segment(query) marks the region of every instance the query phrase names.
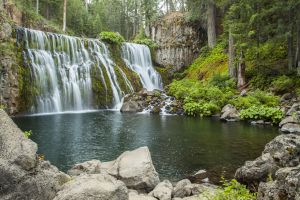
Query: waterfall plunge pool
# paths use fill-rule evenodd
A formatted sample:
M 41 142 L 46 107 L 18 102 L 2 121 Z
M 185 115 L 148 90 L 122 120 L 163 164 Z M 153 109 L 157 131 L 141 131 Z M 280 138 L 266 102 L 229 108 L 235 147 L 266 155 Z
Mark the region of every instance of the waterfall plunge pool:
M 21 116 L 13 118 L 16 124 L 24 131 L 32 130 L 33 134 L 30 138 L 37 143 L 39 148 L 38 153 L 45 155 L 45 159 L 49 161 L 63 171 L 67 171 L 74 164 L 93 159 L 98 159 L 101 161 L 108 161 L 113 160 L 126 150 L 131 150 L 143 146 L 148 146 L 150 150 L 155 167 L 159 174 L 161 179 L 167 179 L 174 181 L 184 178 L 196 172 L 201 169 L 206 169 L 210 177 L 214 182 L 218 181 L 221 176 L 228 178 L 233 178 L 235 170 L 247 160 L 254 159 L 260 155 L 265 145 L 279 133 L 277 127 L 260 127 L 242 123 L 224 123 L 211 119 L 206 119 L 192 118 L 181 116 L 167 116 L 143 114 L 123 114 L 119 112 L 107 111 L 97 111 L 99 112 L 77 113 L 70 113 L 35 116 Z

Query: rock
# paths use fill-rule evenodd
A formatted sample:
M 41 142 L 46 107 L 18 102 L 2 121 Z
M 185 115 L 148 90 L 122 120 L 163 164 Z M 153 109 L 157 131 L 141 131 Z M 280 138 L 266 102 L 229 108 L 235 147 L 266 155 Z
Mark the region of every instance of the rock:
M 0 110 L 0 175 L 0 189 L 1 187 L 0 199 L 6 200 L 23 199 L 40 199 L 47 200 L 53 199 L 57 192 L 61 187 L 62 184 L 70 180 L 69 176 L 61 172 L 54 166 L 52 166 L 48 161 L 37 160 L 37 153 L 36 155 L 37 146 L 34 142 L 24 137 L 24 134 L 13 122 L 3 110 Z
M 157 199 L 151 196 L 143 194 L 138 194 L 138 192 L 136 191 L 134 192 L 130 191 L 129 194 L 129 200 L 157 200 Z
M 240 96 L 244 97 L 247 96 L 247 90 L 243 89 L 240 94 Z
M 283 132 L 294 133 L 300 133 L 300 124 L 288 123 L 284 124 L 281 128 L 282 133 Z
M 291 108 L 287 111 L 286 115 L 289 116 L 294 116 L 292 115 L 297 114 L 299 117 L 300 107 L 300 103 L 294 103 Z
M 159 114 L 161 112 L 161 108 L 158 106 L 154 106 L 152 110 L 151 109 L 151 113 L 155 114 Z
M 135 101 L 131 101 L 131 100 L 127 102 L 124 102 L 121 108 L 121 112 L 140 112 L 144 109 Z
M 218 187 L 209 183 L 203 183 L 201 184 L 190 184 L 186 186 L 185 187 L 189 188 L 191 191 L 191 195 L 197 195 L 207 192 L 211 193 L 211 192 L 216 190 L 217 188 Z
M 279 127 L 281 127 L 286 124 L 290 123 L 294 124 L 298 124 L 299 122 L 299 121 L 298 117 L 293 116 L 289 116 L 285 118 L 279 123 Z
M 271 180 L 267 182 L 262 182 L 259 184 L 258 193 L 258 199 L 260 200 L 279 199 L 277 200 L 284 199 L 299 199 L 300 195 L 300 167 L 299 165 L 296 167 L 288 167 L 280 169 L 276 172 L 275 179 L 277 179 L 273 181 Z
M 169 180 L 164 180 L 164 181 L 160 183 L 156 186 L 152 192 L 152 195 L 158 199 L 161 200 L 171 200 L 172 196 L 172 193 L 173 187 Z
M 278 174 L 282 168 L 289 167 L 297 167 L 300 163 L 299 157 L 300 153 L 300 136 L 295 134 L 289 134 L 287 135 L 280 135 L 278 136 L 266 145 L 264 150 L 261 156 L 253 161 L 247 161 L 244 166 L 243 166 L 236 171 L 235 178 L 240 182 L 248 185 L 251 187 L 256 186 L 257 188 L 260 182 L 266 182 L 269 177 L 278 178 Z
M 190 196 L 192 192 L 192 190 L 190 186 L 191 184 L 190 180 L 186 179 L 179 181 L 174 188 L 173 192 L 173 196 L 175 197 L 179 197 L 182 198 L 188 196 Z
M 121 180 L 125 183 L 128 188 L 143 191 L 151 191 L 159 182 L 159 177 L 153 165 L 150 153 L 148 147 L 142 147 L 132 151 L 127 151 L 120 155 L 115 161 L 107 163 L 102 164 L 108 173 Z
M 85 163 L 75 164 L 67 173 L 72 176 L 78 176 L 78 175 L 86 173 L 87 174 L 96 174 L 100 173 L 101 166 L 101 162 L 98 160 L 90 160 L 92 161 L 83 162 Z
M 238 121 L 239 119 L 239 114 L 237 110 L 233 105 L 229 104 L 225 105 L 227 106 L 224 106 L 221 112 L 221 116 L 220 119 L 224 121 Z
M 58 192 L 54 200 L 75 200 L 79 199 L 98 200 L 98 199 L 105 200 L 128 200 L 128 192 L 126 187 L 124 183 L 115 179 L 115 178 L 107 174 L 86 174 L 76 177 L 71 181 L 65 184 L 64 185 L 61 191 Z
M 290 100 L 295 97 L 294 96 L 292 93 L 286 93 L 283 95 L 282 96 L 280 100 L 281 102 L 285 102 Z
M 5 24 L 4 22 L 1 26 L 0 24 L 0 40 L 7 40 L 11 37 L 12 33 L 12 28 L 10 24 L 5 22 Z

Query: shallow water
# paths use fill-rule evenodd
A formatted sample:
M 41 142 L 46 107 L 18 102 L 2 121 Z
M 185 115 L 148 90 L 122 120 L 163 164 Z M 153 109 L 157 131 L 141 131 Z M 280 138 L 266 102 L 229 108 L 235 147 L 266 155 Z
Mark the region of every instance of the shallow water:
M 93 159 L 98 159 L 102 161 L 109 161 L 114 159 L 119 156 L 122 152 L 144 146 L 148 146 L 151 152 L 154 164 L 162 179 L 166 178 L 175 181 L 185 177 L 201 169 L 207 169 L 212 179 L 224 176 L 228 178 L 232 178 L 236 169 L 246 161 L 258 157 L 266 144 L 279 133 L 276 127 L 259 127 L 241 123 L 223 123 L 216 120 L 208 119 L 191 118 L 182 116 L 166 116 L 142 114 L 122 114 L 118 112 L 106 111 L 98 111 L 100 112 L 75 113 L 39 116 L 23 116 L 12 118 L 23 131 L 32 130 L 33 134 L 30 138 L 37 143 L 39 147 L 38 153 L 46 155 L 44 157 L 61 170 L 65 171 L 69 169 L 73 164 Z

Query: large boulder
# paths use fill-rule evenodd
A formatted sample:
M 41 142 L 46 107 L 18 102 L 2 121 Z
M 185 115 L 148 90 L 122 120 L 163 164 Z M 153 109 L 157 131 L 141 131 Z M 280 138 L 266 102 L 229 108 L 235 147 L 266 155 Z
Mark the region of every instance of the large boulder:
M 279 200 L 280 199 L 295 199 L 295 196 L 300 192 L 299 189 L 300 178 L 299 171 L 299 166 L 300 162 L 299 158 L 300 152 L 300 135 L 292 134 L 286 135 L 280 135 L 267 144 L 261 156 L 253 161 L 247 161 L 244 166 L 243 166 L 236 171 L 235 177 L 238 181 L 248 185 L 251 189 L 253 186 L 258 187 L 260 199 L 276 199 L 275 196 L 280 196 Z M 295 187 L 298 188 L 296 193 L 291 191 L 295 191 Z
M 141 112 L 143 109 L 141 105 L 138 102 L 134 101 L 130 101 L 132 100 L 125 102 L 124 102 L 121 108 L 121 112 Z
M 130 190 L 129 193 L 129 200 L 158 200 L 152 196 L 151 196 L 144 194 L 138 194 L 138 192 L 133 190 Z
M 172 193 L 173 187 L 169 180 L 164 180 L 164 181 L 158 184 L 151 193 L 152 193 L 153 196 L 160 200 L 171 200 L 172 196 Z
M 0 110 L 0 189 L 1 187 L 0 195 L 0 199 L 6 200 L 25 199 L 42 199 L 44 200 L 53 199 L 59 189 L 61 188 L 62 184 L 66 182 L 70 179 L 69 176 L 63 173 L 46 161 L 38 160 L 36 152 L 37 150 L 37 145 L 32 141 L 26 138 L 23 133 L 14 123 L 3 110 Z
M 239 119 L 239 114 L 237 110 L 233 105 L 229 104 L 227 105 L 222 108 L 221 115 L 220 119 L 224 121 L 232 122 L 233 121 L 239 121 L 240 117 Z
M 128 200 L 128 192 L 126 187 L 124 183 L 107 174 L 86 174 L 76 177 L 71 181 L 65 184 L 64 185 L 62 190 L 58 192 L 58 193 L 54 200 L 86 200 L 84 199 L 93 200 Z
M 287 111 L 286 115 L 289 116 L 298 115 L 299 117 L 300 113 L 300 103 L 294 103 L 291 108 Z
M 102 170 L 106 170 L 109 174 L 117 178 L 125 183 L 128 188 L 137 190 L 142 191 L 151 191 L 159 182 L 159 177 L 153 165 L 150 152 L 148 147 L 142 147 L 132 151 L 127 151 L 122 154 L 114 161 L 106 163 L 102 163 Z
M 173 195 L 174 197 L 178 197 L 182 198 L 188 196 L 190 196 L 192 192 L 192 189 L 190 180 L 186 179 L 179 181 L 175 186 L 173 191 Z
M 283 132 L 292 133 L 300 133 L 300 124 L 288 123 L 286 124 L 284 124 L 281 128 L 280 130 Z

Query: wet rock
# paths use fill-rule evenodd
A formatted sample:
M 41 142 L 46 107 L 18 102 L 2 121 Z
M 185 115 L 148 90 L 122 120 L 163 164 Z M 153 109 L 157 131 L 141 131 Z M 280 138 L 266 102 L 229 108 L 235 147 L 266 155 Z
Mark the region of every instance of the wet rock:
M 161 200 L 171 200 L 172 193 L 173 187 L 169 180 L 164 180 L 164 181 L 160 183 L 156 186 L 152 192 L 152 195 L 158 199 Z
M 287 167 L 297 167 L 300 162 L 299 158 L 300 152 L 300 136 L 295 134 L 289 134 L 287 135 L 280 135 L 267 144 L 261 156 L 253 161 L 247 161 L 244 166 L 243 166 L 236 171 L 235 178 L 240 182 L 246 184 L 252 188 L 253 186 L 258 187 L 262 182 L 266 182 L 271 176 L 274 181 L 277 180 L 279 181 L 281 176 L 279 175 L 282 170 Z M 271 188 L 271 184 L 267 186 Z M 263 184 L 264 188 L 266 186 Z M 296 180 L 300 181 L 299 179 Z M 260 189 L 263 190 L 263 188 Z M 288 193 L 288 191 L 285 192 Z
M 81 174 L 95 174 L 100 173 L 101 166 L 101 162 L 98 160 L 90 160 L 92 161 L 87 161 L 83 163 L 77 164 L 74 165 L 67 173 L 72 176 L 77 176 Z
M 221 112 L 221 116 L 220 118 L 221 120 L 230 122 L 235 121 L 239 121 L 239 114 L 237 110 L 233 105 L 229 104 L 225 105 L 227 106 L 224 106 Z
M 192 192 L 192 191 L 191 187 L 189 187 L 191 184 L 190 180 L 186 179 L 179 181 L 174 188 L 173 192 L 173 196 L 176 197 L 178 197 L 182 198 L 188 196 L 190 196 Z
M 132 100 L 125 102 L 124 102 L 121 108 L 121 112 L 140 112 L 144 109 L 135 101 L 130 101 Z
M 140 191 L 151 191 L 159 182 L 159 177 L 153 165 L 151 157 L 148 147 L 142 147 L 132 151 L 127 151 L 122 154 L 114 161 L 107 163 L 102 163 L 103 166 L 109 174 L 124 182 L 129 189 L 134 189 Z
M 128 192 L 126 187 L 124 183 L 115 179 L 115 178 L 107 174 L 86 174 L 74 178 L 73 180 L 65 184 L 64 185 L 61 191 L 60 190 L 54 200 L 70 200 L 80 199 L 99 200 L 97 199 L 106 200 L 128 200 Z
M 288 123 L 286 124 L 285 124 L 281 127 L 281 131 L 283 132 L 292 133 L 300 133 L 300 124 Z

